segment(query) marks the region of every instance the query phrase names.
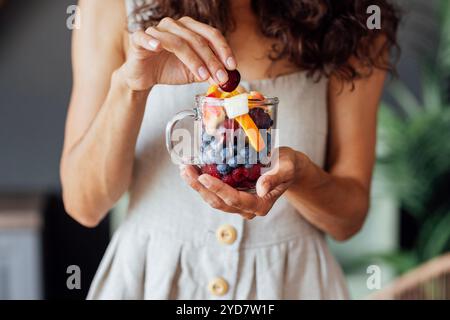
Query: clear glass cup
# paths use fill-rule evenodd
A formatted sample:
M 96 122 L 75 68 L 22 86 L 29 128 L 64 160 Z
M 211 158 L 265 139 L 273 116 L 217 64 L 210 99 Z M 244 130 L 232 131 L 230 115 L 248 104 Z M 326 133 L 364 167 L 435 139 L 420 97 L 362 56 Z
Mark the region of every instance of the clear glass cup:
M 209 97 L 198 95 L 195 99 L 195 109 L 185 110 L 176 114 L 166 126 L 166 143 L 167 149 L 175 162 L 196 165 L 202 172 L 215 177 L 235 188 L 242 191 L 255 192 L 256 181 L 264 170 L 271 165 L 272 157 L 272 151 L 274 147 L 274 136 L 276 129 L 278 98 L 265 98 L 264 100 L 248 99 L 249 113 L 233 119 L 229 118 L 225 110 L 225 99 Z M 177 149 L 173 141 L 176 124 L 187 117 L 193 118 L 195 124 L 193 137 L 188 137 L 186 130 L 176 134 L 177 138 L 183 137 L 184 146 Z M 182 150 L 183 156 L 179 155 Z

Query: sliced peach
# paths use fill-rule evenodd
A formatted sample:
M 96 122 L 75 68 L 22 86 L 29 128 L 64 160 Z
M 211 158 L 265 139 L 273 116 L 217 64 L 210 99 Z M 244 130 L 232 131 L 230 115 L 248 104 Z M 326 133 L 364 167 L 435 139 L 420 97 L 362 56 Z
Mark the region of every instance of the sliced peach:
M 256 91 L 250 91 L 249 95 L 249 99 L 255 100 L 259 100 L 264 101 L 265 99 L 264 94 L 263 96 L 260 92 Z
M 246 114 L 236 117 L 235 119 L 243 129 L 247 136 L 249 140 L 250 145 L 258 152 L 262 151 L 265 147 L 265 145 L 264 140 L 259 131 L 258 128 L 251 117 L 247 114 Z
M 207 127 L 208 134 L 215 131 L 215 130 L 225 119 L 225 112 L 223 108 L 219 106 L 207 106 L 207 105 L 203 107 L 203 120 L 205 127 L 206 129 Z
M 208 97 L 221 98 L 221 95 L 222 93 L 217 85 L 211 85 L 208 89 L 206 96 Z

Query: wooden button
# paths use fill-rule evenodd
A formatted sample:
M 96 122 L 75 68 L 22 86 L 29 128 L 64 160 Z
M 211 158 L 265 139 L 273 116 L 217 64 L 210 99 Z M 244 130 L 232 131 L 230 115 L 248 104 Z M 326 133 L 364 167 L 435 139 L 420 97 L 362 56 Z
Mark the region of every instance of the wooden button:
M 233 244 L 236 240 L 237 236 L 237 232 L 235 228 L 233 226 L 229 225 L 224 225 L 220 227 L 219 227 L 216 234 L 217 238 L 220 243 L 229 245 Z
M 220 277 L 213 279 L 209 284 L 209 290 L 211 293 L 212 294 L 216 296 L 222 296 L 226 294 L 228 292 L 229 288 L 228 284 L 226 280 Z

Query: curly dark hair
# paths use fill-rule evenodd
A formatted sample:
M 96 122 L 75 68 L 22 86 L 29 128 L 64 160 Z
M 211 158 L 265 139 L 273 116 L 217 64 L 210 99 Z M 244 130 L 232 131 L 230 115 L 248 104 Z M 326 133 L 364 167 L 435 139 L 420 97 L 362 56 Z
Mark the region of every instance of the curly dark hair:
M 393 49 L 399 49 L 396 36 L 400 18 L 399 9 L 388 0 L 251 0 L 252 9 L 258 18 L 260 30 L 264 36 L 278 40 L 278 44 L 273 46 L 269 54 L 270 59 L 274 61 L 286 58 L 300 69 L 306 71 L 309 76 L 329 76 L 333 74 L 341 80 L 352 82 L 371 73 L 374 68 L 395 71 L 394 65 L 386 53 Z M 139 6 L 132 14 L 137 20 L 142 28 L 157 25 L 162 18 L 169 17 L 176 19 L 188 16 L 221 30 L 225 35 L 233 30 L 235 25 L 229 9 L 230 0 L 151 0 L 146 4 Z M 381 10 L 382 28 L 371 30 L 365 25 L 369 15 L 366 10 L 372 5 L 377 5 Z M 358 61 L 357 68 L 350 58 Z

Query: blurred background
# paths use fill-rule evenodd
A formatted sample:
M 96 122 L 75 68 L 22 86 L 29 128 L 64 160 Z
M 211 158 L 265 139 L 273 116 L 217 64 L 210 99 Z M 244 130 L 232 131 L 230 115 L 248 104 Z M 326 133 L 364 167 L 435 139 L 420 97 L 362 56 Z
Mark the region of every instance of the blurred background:
M 67 8 L 77 2 L 73 0 L 0 0 L 0 143 L 0 299 L 81 299 L 85 297 L 91 281 L 112 233 L 123 218 L 126 200 L 120 203 L 100 226 L 94 229 L 83 228 L 65 214 L 61 198 L 61 189 L 59 181 L 59 161 L 63 140 L 65 117 L 71 89 L 70 32 L 66 26 Z M 387 83 L 379 118 L 378 158 L 372 190 L 372 207 L 366 224 L 360 233 L 348 242 L 336 243 L 330 240 L 330 246 L 344 268 L 353 298 L 442 299 L 450 297 L 450 264 L 448 254 L 450 247 L 450 0 L 397 0 L 405 13 L 400 33 L 401 55 L 398 66 L 398 77 Z M 69 290 L 66 285 L 67 267 L 77 265 L 82 271 L 81 290 Z M 374 270 L 379 271 L 381 283 L 379 288 L 367 284 Z

